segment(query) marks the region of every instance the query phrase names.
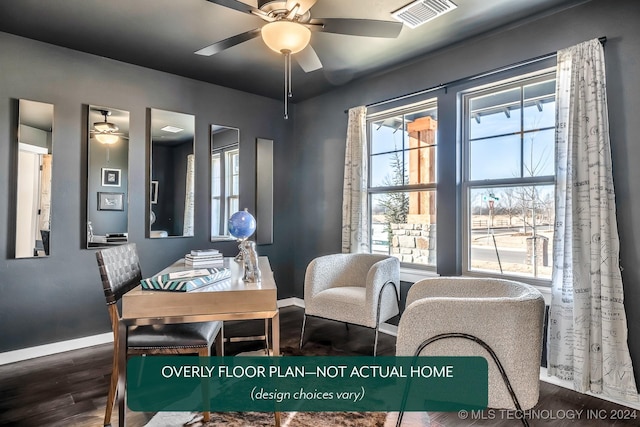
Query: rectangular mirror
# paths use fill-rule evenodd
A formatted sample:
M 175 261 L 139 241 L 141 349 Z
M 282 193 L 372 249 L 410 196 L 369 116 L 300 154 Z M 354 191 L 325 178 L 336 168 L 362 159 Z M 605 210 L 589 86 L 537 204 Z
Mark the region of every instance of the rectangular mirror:
M 149 198 L 148 237 L 153 238 L 178 237 L 189 237 L 194 235 L 195 162 L 194 146 L 195 136 L 195 117 L 192 115 L 156 109 L 149 110 L 150 169 Z
M 273 244 L 273 144 L 273 140 L 261 138 L 256 138 L 256 218 L 257 226 L 255 239 L 257 244 Z
M 234 239 L 229 235 L 227 222 L 230 215 L 239 210 L 239 130 L 235 128 L 211 124 L 211 241 Z
M 52 134 L 54 106 L 50 104 L 21 99 L 18 103 L 18 152 L 17 167 L 16 218 L 15 231 L 16 235 L 15 258 L 47 257 L 50 253 L 51 209 Z
M 88 107 L 88 134 L 87 195 L 87 248 L 97 248 L 123 244 L 128 241 L 128 182 L 129 172 L 128 168 L 129 142 L 129 112 L 108 107 L 92 105 Z

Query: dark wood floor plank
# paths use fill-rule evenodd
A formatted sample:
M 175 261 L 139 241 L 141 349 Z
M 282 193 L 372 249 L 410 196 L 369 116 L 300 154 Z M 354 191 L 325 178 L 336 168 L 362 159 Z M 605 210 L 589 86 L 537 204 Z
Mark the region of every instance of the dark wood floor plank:
M 105 344 L 92 347 L 6 365 L 0 366 L 0 426 L 25 427 L 102 427 L 111 368 L 112 344 Z M 640 412 L 590 396 L 578 393 L 541 381 L 539 402 L 535 409 L 542 412 L 535 413 L 530 422 L 532 427 L 599 426 L 627 427 L 640 425 L 640 420 L 632 418 L 633 414 L 640 416 Z M 316 318 L 308 318 L 303 352 L 298 350 L 303 314 L 303 309 L 296 307 L 281 308 L 281 348 L 290 354 L 319 355 L 372 355 L 374 330 L 351 325 L 347 330 L 344 324 Z M 514 413 L 491 412 L 485 411 L 481 419 L 462 418 L 458 413 L 430 413 L 432 427 L 492 426 L 503 427 L 521 425 Z M 225 322 L 226 336 L 259 335 L 263 333 L 264 322 Z M 263 341 L 230 343 L 226 345 L 227 355 L 264 348 Z M 390 356 L 395 353 L 395 337 L 380 333 L 378 354 Z M 154 414 L 128 411 L 128 426 L 143 427 Z M 557 418 L 561 411 L 583 411 L 581 419 Z M 117 425 L 117 410 L 112 417 L 112 425 Z M 591 411 L 588 419 L 585 411 Z

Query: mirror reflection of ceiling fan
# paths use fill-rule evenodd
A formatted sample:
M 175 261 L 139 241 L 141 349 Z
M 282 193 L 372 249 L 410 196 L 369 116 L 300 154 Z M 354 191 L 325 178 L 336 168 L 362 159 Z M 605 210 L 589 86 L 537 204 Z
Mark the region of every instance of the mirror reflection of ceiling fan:
M 90 131 L 91 136 L 93 137 L 102 144 L 111 145 L 117 143 L 120 138 L 128 139 L 127 136 L 119 131 L 119 127 L 113 123 L 108 121 L 108 115 L 109 117 L 112 111 L 100 109 L 98 110 L 91 110 L 97 112 L 104 117 L 104 121 L 93 122 L 93 127 Z
M 322 68 L 322 64 L 316 52 L 309 44 L 312 31 L 357 36 L 388 38 L 397 38 L 403 26 L 402 22 L 359 19 L 341 18 L 312 18 L 310 10 L 317 0 L 258 0 L 258 9 L 237 0 L 207 0 L 213 3 L 232 9 L 259 17 L 266 22 L 262 26 L 220 41 L 196 51 L 197 55 L 210 56 L 261 35 L 264 42 L 271 49 L 285 56 L 285 119 L 288 115 L 287 99 L 292 96 L 291 91 L 291 55 L 295 53 L 295 59 L 305 72 L 310 72 Z

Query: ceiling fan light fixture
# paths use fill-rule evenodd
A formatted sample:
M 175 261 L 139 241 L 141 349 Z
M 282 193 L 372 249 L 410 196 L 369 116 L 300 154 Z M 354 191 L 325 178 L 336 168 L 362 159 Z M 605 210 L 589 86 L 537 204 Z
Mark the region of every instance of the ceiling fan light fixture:
M 118 135 L 107 133 L 101 133 L 95 135 L 96 140 L 103 144 L 107 145 L 111 145 L 117 143 L 119 139 Z
M 287 51 L 292 54 L 299 52 L 305 48 L 310 43 L 311 31 L 305 26 L 296 22 L 284 20 L 280 20 L 268 23 L 262 27 L 261 31 L 262 39 L 267 46 L 274 51 L 280 53 Z
M 103 122 L 98 122 L 94 123 L 94 129 L 99 132 L 117 132 L 119 128 L 114 124 L 106 121 L 106 120 Z

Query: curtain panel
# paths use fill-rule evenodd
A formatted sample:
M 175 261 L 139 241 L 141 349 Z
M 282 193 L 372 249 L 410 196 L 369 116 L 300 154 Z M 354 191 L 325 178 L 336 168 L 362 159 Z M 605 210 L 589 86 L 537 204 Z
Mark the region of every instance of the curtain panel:
M 366 135 L 366 117 L 367 109 L 363 106 L 350 108 L 348 115 L 348 123 L 346 141 L 343 193 L 342 224 L 342 253 L 354 253 L 369 252 L 369 229 L 367 193 L 368 177 L 368 153 Z
M 186 189 L 184 211 L 183 236 L 194 236 L 194 220 L 195 188 L 195 158 L 194 154 L 189 154 L 187 157 L 186 184 Z
M 609 134 L 606 92 L 604 51 L 600 42 L 596 39 L 559 51 L 557 57 L 556 116 L 556 220 L 554 240 L 554 268 L 552 278 L 552 300 L 549 315 L 548 346 L 548 374 L 572 381 L 577 391 L 599 393 L 627 401 L 639 401 L 627 341 L 627 327 L 621 271 L 619 264 L 619 247 Z

